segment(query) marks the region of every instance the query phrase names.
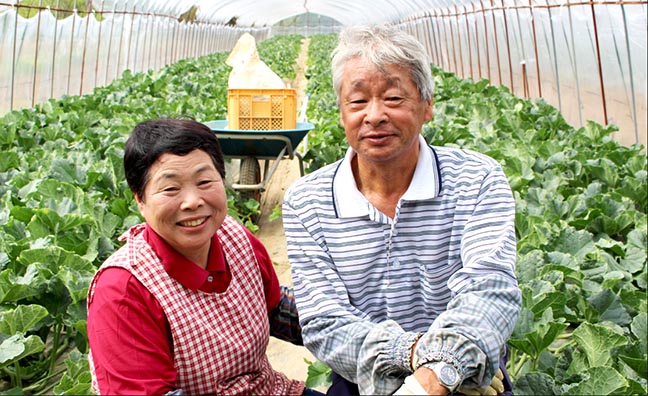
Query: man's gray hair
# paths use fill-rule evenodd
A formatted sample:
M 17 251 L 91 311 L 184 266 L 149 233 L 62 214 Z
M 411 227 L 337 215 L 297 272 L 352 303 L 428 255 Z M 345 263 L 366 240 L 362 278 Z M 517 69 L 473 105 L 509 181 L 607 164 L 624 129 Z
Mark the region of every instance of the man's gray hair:
M 400 65 L 410 69 L 410 76 L 417 87 L 422 100 L 432 102 L 434 83 L 431 71 L 431 61 L 424 46 L 414 37 L 404 31 L 388 25 L 374 25 L 372 26 L 349 26 L 340 31 L 338 45 L 334 50 L 331 65 L 333 84 L 337 96 L 338 106 L 340 102 L 340 94 L 343 74 L 346 62 L 353 58 L 359 58 L 369 62 L 382 71 L 389 65 Z

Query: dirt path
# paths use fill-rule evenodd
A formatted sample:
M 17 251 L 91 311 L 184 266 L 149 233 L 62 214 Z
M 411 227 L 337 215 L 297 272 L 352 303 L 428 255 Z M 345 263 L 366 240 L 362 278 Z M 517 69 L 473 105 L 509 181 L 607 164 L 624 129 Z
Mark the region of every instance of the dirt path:
M 285 190 L 300 177 L 298 158 L 291 160 L 284 160 L 280 161 L 276 170 L 261 196 L 261 214 L 258 222 L 259 228 L 256 234 L 266 247 L 274 263 L 280 283 L 286 285 L 292 285 L 290 270 L 286 249 L 286 241 L 281 218 L 269 222 L 269 217 L 275 208 L 280 208 Z M 297 346 L 271 337 L 267 351 L 267 355 L 274 369 L 284 373 L 290 378 L 302 380 L 306 380 L 308 366 L 304 359 L 311 361 L 315 360 L 312 354 L 303 347 Z M 297 74 L 292 86 L 297 92 L 298 104 L 297 109 L 301 108 L 301 103 L 303 99 L 307 81 L 304 75 L 306 64 L 308 45 L 308 39 L 305 39 L 298 61 Z

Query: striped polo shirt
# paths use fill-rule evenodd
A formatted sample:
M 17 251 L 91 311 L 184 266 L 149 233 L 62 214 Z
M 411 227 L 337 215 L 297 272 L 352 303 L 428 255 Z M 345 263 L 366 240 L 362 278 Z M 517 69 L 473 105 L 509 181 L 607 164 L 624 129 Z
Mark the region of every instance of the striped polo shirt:
M 288 189 L 284 198 L 283 218 L 298 310 L 305 344 L 316 356 L 350 379 L 360 382 L 354 373 L 362 345 L 373 324 L 394 320 L 405 332 L 426 332 L 441 314 L 449 310 L 448 305 L 454 297 L 488 279 L 507 291 L 476 299 L 474 304 L 460 304 L 452 311 L 465 324 L 461 325 L 440 319 L 434 327 L 480 327 L 484 317 L 495 318 L 495 331 L 484 331 L 480 347 L 488 350 L 489 358 L 497 359 L 504 340 L 510 335 L 519 311 L 519 292 L 515 275 L 516 243 L 514 224 L 515 205 L 509 184 L 499 164 L 488 156 L 468 150 L 429 146 L 420 135 L 421 150 L 411 184 L 398 203 L 393 219 L 377 210 L 357 189 L 350 164 L 355 153 L 349 148 L 345 158 L 301 178 Z M 448 352 L 461 346 L 443 346 Z M 461 355 L 458 359 L 471 360 Z M 501 336 L 490 335 L 498 331 Z

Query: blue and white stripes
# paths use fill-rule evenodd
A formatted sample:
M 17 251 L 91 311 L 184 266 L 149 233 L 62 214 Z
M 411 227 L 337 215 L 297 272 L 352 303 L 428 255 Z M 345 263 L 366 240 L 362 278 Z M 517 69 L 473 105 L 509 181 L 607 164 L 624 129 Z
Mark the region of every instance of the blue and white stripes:
M 371 328 L 366 321 L 376 324 L 393 320 L 406 332 L 425 332 L 442 313 L 447 311 L 451 299 L 466 289 L 490 279 L 504 289 L 508 294 L 495 293 L 469 300 L 478 306 L 453 308 L 471 314 L 458 316 L 468 323 L 451 323 L 452 331 L 473 335 L 482 325 L 483 318 L 499 318 L 483 333 L 498 332 L 497 346 L 477 345 L 497 363 L 498 351 L 512 331 L 519 309 L 519 294 L 515 274 L 516 245 L 514 225 L 514 201 L 506 178 L 498 164 L 488 156 L 465 150 L 427 146 L 421 137 L 422 146 L 416 171 L 410 187 L 400 200 L 393 219 L 379 212 L 357 191 L 350 167 L 351 150 L 344 160 L 321 169 L 297 181 L 286 193 L 283 209 L 284 223 L 299 315 L 305 343 L 317 357 L 332 366 L 334 370 L 361 385 L 358 356 Z M 459 360 L 470 360 L 469 356 L 457 356 Z

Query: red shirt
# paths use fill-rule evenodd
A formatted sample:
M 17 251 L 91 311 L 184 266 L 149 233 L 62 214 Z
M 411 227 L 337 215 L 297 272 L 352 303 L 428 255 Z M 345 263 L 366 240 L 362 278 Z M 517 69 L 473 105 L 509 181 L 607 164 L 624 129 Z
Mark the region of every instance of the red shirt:
M 98 291 L 88 309 L 88 337 L 91 345 L 93 361 L 102 363 L 94 366 L 101 389 L 108 389 L 111 394 L 162 394 L 175 389 L 176 373 L 174 366 L 173 347 L 169 325 L 161 306 L 151 294 L 129 271 L 119 268 L 107 268 L 101 273 L 96 286 Z M 187 288 L 208 292 L 223 292 L 229 284 L 231 276 L 217 237 L 213 236 L 207 268 L 203 269 L 176 252 L 147 225 L 143 236 L 159 257 L 167 273 Z M 268 311 L 276 306 L 280 299 L 280 287 L 272 262 L 263 244 L 250 231 L 246 230 L 261 271 Z

